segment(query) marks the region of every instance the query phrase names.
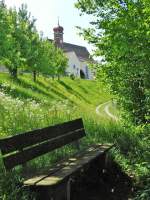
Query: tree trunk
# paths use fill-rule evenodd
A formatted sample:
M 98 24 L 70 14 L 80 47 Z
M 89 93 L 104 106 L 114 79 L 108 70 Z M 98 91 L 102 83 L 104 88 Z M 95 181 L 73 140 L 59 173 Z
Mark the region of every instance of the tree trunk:
M 17 68 L 15 68 L 10 71 L 12 77 L 16 79 L 17 77 Z
M 33 74 L 33 81 L 36 82 L 36 71 L 34 69 Z

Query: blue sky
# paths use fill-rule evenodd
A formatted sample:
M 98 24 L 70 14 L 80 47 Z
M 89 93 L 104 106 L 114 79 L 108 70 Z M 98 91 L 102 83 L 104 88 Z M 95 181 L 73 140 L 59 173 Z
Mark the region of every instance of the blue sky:
M 90 19 L 91 20 L 89 16 L 80 16 L 79 13 L 80 13 L 74 6 L 74 2 L 75 4 L 76 0 L 5 0 L 5 3 L 10 7 L 15 7 L 18 9 L 22 3 L 23 3 L 27 4 L 29 12 L 31 12 L 32 17 L 33 16 L 37 19 L 36 24 L 38 31 L 42 31 L 43 32 L 45 37 L 52 38 L 53 38 L 53 26 L 54 28 L 57 24 L 58 18 L 58 15 L 60 19 L 60 23 L 64 28 L 64 42 L 67 42 L 80 45 L 85 46 L 91 51 L 92 47 L 86 41 L 85 42 L 81 36 L 78 36 L 77 32 L 78 32 L 75 26 L 88 27 L 89 23 Z

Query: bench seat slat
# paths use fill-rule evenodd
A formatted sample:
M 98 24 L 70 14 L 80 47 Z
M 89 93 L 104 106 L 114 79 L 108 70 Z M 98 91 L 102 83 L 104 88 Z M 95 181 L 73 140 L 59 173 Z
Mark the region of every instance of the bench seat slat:
M 75 172 L 79 170 L 90 162 L 95 159 L 99 156 L 107 151 L 114 146 L 110 145 L 96 145 L 98 146 L 88 148 L 83 154 L 83 152 L 74 157 L 70 158 L 66 161 L 66 165 L 64 162 L 64 166 L 55 172 L 53 173 L 36 176 L 25 181 L 24 184 L 24 185 L 33 186 L 52 186 L 66 179 Z
M 35 130 L 9 137 L 2 139 L 0 139 L 0 147 L 2 154 L 6 154 L 22 149 L 40 142 L 54 138 L 61 135 L 68 134 L 68 132 L 71 132 L 75 130 L 80 129 L 84 127 L 83 124 L 82 119 L 77 119 L 72 121 L 63 123 L 64 124 L 59 124 L 57 125 L 44 128 Z
M 11 169 L 15 166 L 21 164 L 22 164 L 32 159 L 44 154 L 53 150 L 57 148 L 61 147 L 65 145 L 81 138 L 85 136 L 85 132 L 83 128 L 78 130 L 77 130 L 73 132 L 63 135 L 54 139 L 48 141 L 44 143 L 42 143 L 37 146 L 32 147 L 28 149 L 23 150 L 22 152 L 18 152 L 18 153 L 12 155 L 8 155 L 8 156 L 3 158 L 5 166 L 7 170 Z

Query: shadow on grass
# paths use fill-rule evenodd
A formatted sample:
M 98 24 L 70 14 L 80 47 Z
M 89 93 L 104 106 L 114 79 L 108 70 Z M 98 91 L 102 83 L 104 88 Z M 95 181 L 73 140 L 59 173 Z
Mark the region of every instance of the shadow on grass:
M 86 89 L 84 89 L 86 88 L 80 85 L 80 89 L 85 93 L 86 93 L 86 94 L 90 92 Z
M 15 81 L 17 84 L 22 86 L 22 87 L 26 89 L 30 89 L 34 92 L 36 92 L 42 95 L 49 97 L 53 99 L 55 99 L 55 97 L 51 94 L 50 93 L 45 91 L 42 89 L 37 86 L 39 85 L 36 85 L 36 83 L 31 84 L 22 79 L 16 79 Z M 29 95 L 25 95 L 25 92 L 24 92 L 20 90 L 19 89 L 19 93 L 22 93 L 21 97 L 25 97 L 24 98 L 28 96 L 30 96 L 31 99 L 33 97 Z M 18 96 L 16 93 L 16 97 Z M 17 90 L 16 88 L 14 91 Z
M 37 80 L 36 83 L 40 86 L 41 86 L 46 89 L 49 90 L 50 90 L 50 86 L 52 85 L 47 86 L 49 85 L 44 84 L 41 80 Z
M 77 103 L 69 98 L 68 96 L 63 94 L 61 91 L 60 87 L 57 86 L 56 82 L 51 82 L 49 87 L 45 85 L 45 84 L 38 80 L 37 83 L 41 86 L 46 88 L 51 92 L 58 96 L 60 98 L 64 100 L 68 100 L 67 99 L 72 103 L 75 105 L 77 105 Z M 75 91 L 69 86 L 61 80 L 58 80 L 60 81 L 56 81 L 65 88 L 67 89 L 67 91 L 75 96 L 79 98 L 79 96 L 80 94 L 80 98 L 81 97 L 80 93 L 78 96 L 76 95 L 76 91 Z M 87 101 L 85 98 L 83 99 L 86 101 Z M 90 103 L 89 101 L 88 103 Z
M 5 88 L 4 90 L 6 93 L 14 98 L 18 98 L 26 100 L 26 99 L 30 99 L 33 100 L 33 99 L 37 101 L 38 102 L 40 102 L 40 98 L 37 97 L 33 95 L 29 95 L 31 94 L 25 91 L 21 90 L 20 90 L 17 88 L 13 89 L 13 90 L 9 87 Z
M 60 100 L 64 99 L 62 100 L 67 100 L 67 99 L 72 103 L 76 103 L 74 101 L 70 100 L 68 96 L 65 96 L 64 94 L 60 92 L 60 88 L 56 85 L 56 81 L 55 83 L 52 83 L 51 81 L 50 86 L 47 86 L 42 82 L 38 80 L 37 83 L 41 86 L 47 88 L 47 91 L 48 89 L 50 93 L 51 92 L 55 94 L 56 96 L 57 94 L 57 96 Z
M 68 96 L 66 96 L 57 90 L 53 88 L 51 88 L 51 91 L 57 95 L 58 97 L 62 97 L 60 98 L 64 100 L 69 100 L 69 102 L 75 105 L 77 105 L 75 101 L 71 100 Z
M 88 100 L 78 92 L 76 91 L 71 87 L 64 82 L 65 81 L 59 80 L 59 83 L 63 86 L 72 94 L 81 99 L 85 101 L 86 103 L 90 104 L 92 103 Z

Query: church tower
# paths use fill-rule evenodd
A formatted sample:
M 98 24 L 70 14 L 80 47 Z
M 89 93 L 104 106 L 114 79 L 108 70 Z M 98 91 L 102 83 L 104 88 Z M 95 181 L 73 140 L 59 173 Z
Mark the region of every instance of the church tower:
M 55 44 L 59 47 L 61 47 L 63 44 L 63 30 L 64 30 L 62 26 L 59 25 L 59 19 L 58 21 L 58 26 L 53 29 L 54 33 L 54 38 Z

